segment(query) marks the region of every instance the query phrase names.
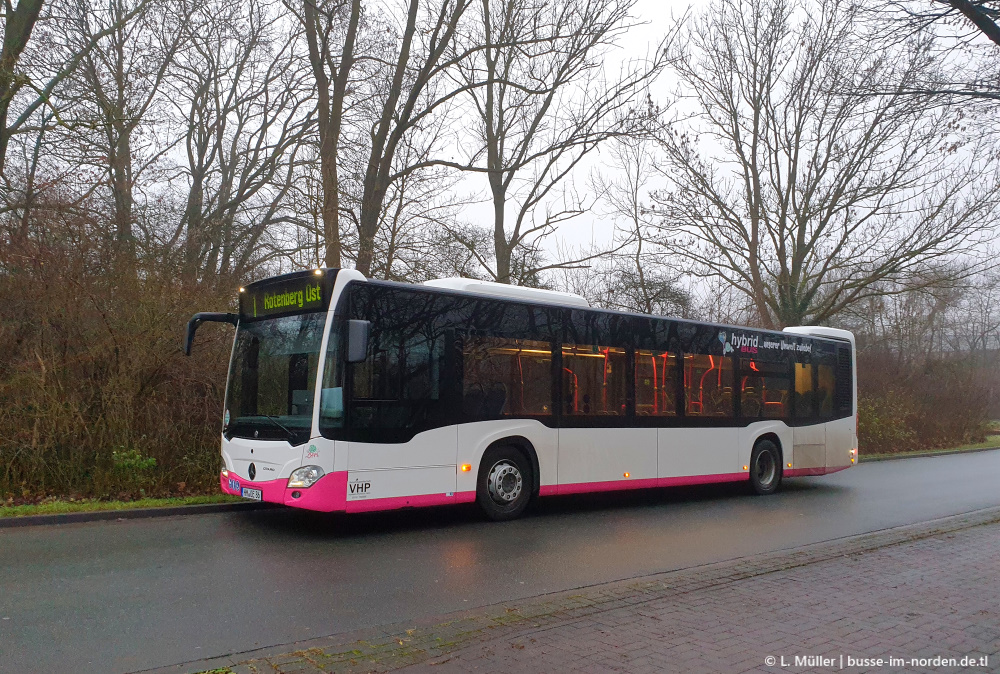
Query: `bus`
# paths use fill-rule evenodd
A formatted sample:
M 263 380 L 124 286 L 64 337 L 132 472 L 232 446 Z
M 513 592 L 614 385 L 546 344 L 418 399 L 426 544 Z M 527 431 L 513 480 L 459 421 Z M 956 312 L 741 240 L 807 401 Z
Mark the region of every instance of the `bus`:
M 261 280 L 239 289 L 239 313 L 198 313 L 188 323 L 186 349 L 189 354 L 197 326 L 209 320 L 236 326 L 225 397 L 221 444 L 220 489 L 230 495 L 318 511 L 347 513 L 476 502 L 493 521 L 516 518 L 535 499 L 551 495 L 741 481 L 759 495 L 775 493 L 784 478 L 821 475 L 851 467 L 857 460 L 855 343 L 851 332 L 825 327 L 796 327 L 773 331 L 593 308 L 579 295 L 458 278 L 411 284 L 372 280 L 350 269 L 315 269 Z

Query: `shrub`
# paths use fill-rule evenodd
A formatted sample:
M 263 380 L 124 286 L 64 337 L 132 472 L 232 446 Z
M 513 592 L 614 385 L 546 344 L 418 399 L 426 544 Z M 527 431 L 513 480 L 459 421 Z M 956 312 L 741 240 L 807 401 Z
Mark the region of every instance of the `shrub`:
M 919 449 L 950 447 L 983 440 L 988 422 L 988 398 L 973 365 L 959 355 L 926 357 L 920 365 L 894 360 L 883 354 L 861 353 L 858 358 L 859 418 L 859 448 L 862 453 L 888 453 Z
M 226 310 L 239 283 L 232 279 L 211 279 L 200 284 L 183 284 L 169 261 L 119 266 L 90 246 L 88 237 L 68 227 L 50 229 L 45 237 L 17 246 L 0 247 L 0 370 L 0 500 L 36 501 L 51 495 L 120 498 L 177 493 L 182 482 L 184 494 L 216 490 L 222 401 L 232 328 L 212 324 L 199 330 L 196 353 L 189 359 L 181 352 L 186 321 L 197 310 Z
M 906 396 L 890 391 L 886 395 L 874 397 L 859 397 L 858 408 L 858 426 L 859 452 L 870 454 L 903 451 L 917 446 L 917 436 L 910 424 L 913 413 L 912 401 Z

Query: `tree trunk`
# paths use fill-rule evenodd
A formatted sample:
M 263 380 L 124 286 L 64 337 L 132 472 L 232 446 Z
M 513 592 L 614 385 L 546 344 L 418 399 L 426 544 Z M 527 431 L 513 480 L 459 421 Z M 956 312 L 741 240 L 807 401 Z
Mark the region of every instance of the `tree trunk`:
M 133 223 L 132 162 L 130 138 L 131 127 L 115 128 L 116 138 L 112 145 L 113 153 L 108 157 L 114 210 L 113 214 L 114 236 L 116 251 L 128 266 L 135 260 L 136 250 Z
M 366 276 L 370 276 L 374 257 L 374 238 L 378 231 L 379 219 L 387 188 L 378 184 L 370 185 L 366 182 L 360 217 L 359 230 L 359 243 L 356 269 Z
M 6 153 L 10 136 L 7 126 L 7 120 L 11 101 L 22 83 L 16 80 L 15 71 L 19 58 L 29 39 L 43 4 L 43 0 L 20 0 L 16 8 L 10 11 L 9 4 L 5 19 L 3 44 L 0 53 L 0 176 L 4 173 Z
M 204 198 L 203 177 L 200 173 L 193 173 L 191 177 L 192 182 L 187 201 L 185 218 L 186 224 L 186 237 L 184 249 L 183 277 L 186 282 L 193 283 L 197 281 L 197 268 L 205 238 L 203 215 Z
M 327 267 L 338 268 L 342 265 L 341 259 L 342 245 L 339 233 L 339 180 L 337 163 L 343 108 L 349 77 L 354 60 L 353 53 L 360 13 L 360 0 L 352 0 L 348 29 L 342 50 L 339 67 L 332 73 L 333 95 L 330 94 L 331 80 L 326 71 L 326 45 L 321 49 L 317 27 L 316 9 L 312 0 L 305 0 L 303 4 L 306 34 L 311 67 L 317 84 L 318 94 L 317 108 L 323 202 L 321 209 L 325 243 L 325 263 Z
M 319 147 L 323 201 L 321 208 L 325 243 L 325 262 L 328 267 L 340 267 L 341 243 L 339 237 L 339 218 L 338 189 L 336 163 L 336 139 L 332 136 L 331 122 L 332 114 L 329 87 L 330 83 L 326 72 L 323 54 L 320 49 L 315 6 L 311 0 L 305 0 L 303 4 L 304 10 L 304 21 L 311 67 L 316 81 L 318 98 L 317 105 L 318 129 L 320 142 Z
M 511 278 L 512 245 L 507 241 L 505 229 L 505 212 L 506 190 L 502 182 L 502 174 L 498 172 L 492 172 L 488 175 L 493 197 L 494 215 L 494 241 L 496 264 L 496 282 L 510 284 Z

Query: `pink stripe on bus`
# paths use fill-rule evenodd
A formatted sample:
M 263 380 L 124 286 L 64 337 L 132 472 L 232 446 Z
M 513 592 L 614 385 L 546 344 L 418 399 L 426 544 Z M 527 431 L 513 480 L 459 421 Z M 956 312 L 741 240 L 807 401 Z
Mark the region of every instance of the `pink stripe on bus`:
M 473 491 L 457 492 L 450 496 L 443 494 L 434 494 L 347 501 L 346 508 L 348 513 L 366 512 L 397 509 L 409 507 L 424 507 L 474 502 L 477 494 Z
M 637 479 L 629 479 L 610 481 L 586 483 L 576 483 L 561 485 L 547 485 L 540 487 L 539 496 L 578 494 L 582 493 L 665 487 L 721 483 L 749 480 L 748 473 L 719 474 Z
M 660 478 L 657 486 L 666 487 L 696 485 L 744 481 L 749 480 L 749 473 L 745 472 L 734 473 L 672 477 Z

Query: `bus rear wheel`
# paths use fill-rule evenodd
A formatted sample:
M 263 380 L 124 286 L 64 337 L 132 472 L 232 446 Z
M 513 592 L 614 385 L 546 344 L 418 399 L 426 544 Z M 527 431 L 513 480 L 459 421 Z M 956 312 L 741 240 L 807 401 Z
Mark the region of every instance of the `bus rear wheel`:
M 751 455 L 749 467 L 750 473 L 750 483 L 754 492 L 759 495 L 768 495 L 774 493 L 780 485 L 782 475 L 780 451 L 775 443 L 767 438 L 759 441 L 754 447 Z
M 512 446 L 501 446 L 488 449 L 482 458 L 477 486 L 477 501 L 488 518 L 494 521 L 503 521 L 517 518 L 523 513 L 530 501 L 533 483 L 530 464 L 522 453 Z

